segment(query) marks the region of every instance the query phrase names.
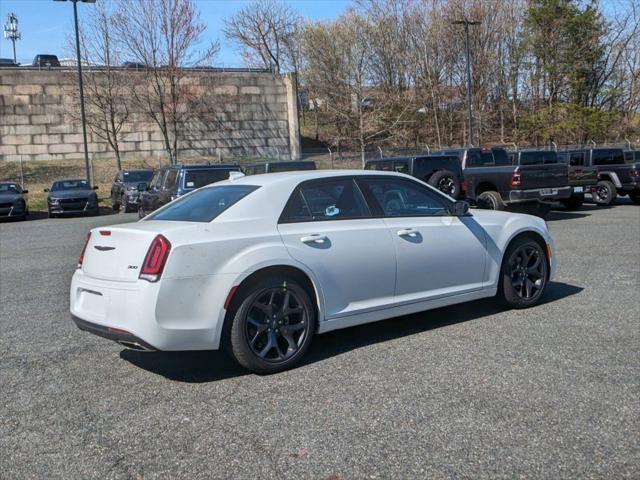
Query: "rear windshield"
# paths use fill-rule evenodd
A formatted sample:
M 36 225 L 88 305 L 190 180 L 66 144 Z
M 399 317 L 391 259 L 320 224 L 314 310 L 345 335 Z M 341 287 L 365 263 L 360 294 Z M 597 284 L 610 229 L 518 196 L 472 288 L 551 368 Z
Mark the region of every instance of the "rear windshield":
M 203 169 L 185 170 L 184 177 L 184 189 L 195 189 L 223 180 L 229 179 L 229 172 L 239 170 L 231 168 L 233 169 L 213 169 L 207 170 Z
M 551 164 L 558 163 L 558 157 L 556 151 L 541 151 L 537 152 L 520 152 L 520 165 L 532 165 Z
M 223 186 L 206 188 L 196 191 L 191 194 L 181 197 L 167 206 L 146 217 L 145 220 L 186 221 L 193 222 L 210 222 L 227 209 L 258 188 L 257 186 L 239 185 L 225 185 Z
M 613 149 L 609 150 L 592 150 L 592 165 L 604 165 L 623 164 L 625 163 L 623 151 L 618 149 Z
M 153 171 L 125 171 L 123 174 L 123 182 L 148 182 L 151 178 L 153 174 Z

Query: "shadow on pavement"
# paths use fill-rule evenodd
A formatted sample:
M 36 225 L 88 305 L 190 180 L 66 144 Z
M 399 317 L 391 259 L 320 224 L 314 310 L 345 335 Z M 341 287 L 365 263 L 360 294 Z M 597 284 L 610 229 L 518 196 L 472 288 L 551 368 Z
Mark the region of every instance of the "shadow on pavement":
M 315 337 L 309 351 L 303 359 L 300 365 L 308 365 L 353 350 L 379 343 L 496 314 L 505 311 L 504 307 L 493 298 L 481 300 L 437 309 L 330 332 Z M 221 351 L 171 352 L 142 352 L 124 349 L 120 354 L 121 358 L 141 368 L 172 380 L 190 383 L 210 382 L 249 374 Z M 550 282 L 540 305 L 550 303 L 580 293 L 584 288 L 560 282 Z

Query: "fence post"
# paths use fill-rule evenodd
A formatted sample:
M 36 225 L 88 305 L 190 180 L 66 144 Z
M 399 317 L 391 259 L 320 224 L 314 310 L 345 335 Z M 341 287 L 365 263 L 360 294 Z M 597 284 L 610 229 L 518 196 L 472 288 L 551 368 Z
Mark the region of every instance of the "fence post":
M 628 138 L 624 138 L 624 140 L 627 144 L 627 148 L 628 150 L 632 150 L 631 145 L 631 143 L 629 139 Z
M 327 147 L 327 148 L 329 152 L 329 157 L 331 165 L 332 170 L 334 167 L 333 157 L 333 153 L 330 147 Z
M 19 162 L 20 174 L 21 188 L 25 189 L 24 188 L 24 180 L 23 161 L 23 156 L 21 153 Z
M 593 148 L 596 148 L 596 142 L 591 139 L 587 142 L 590 142 L 593 146 Z
M 384 157 L 383 152 L 380 146 L 377 146 L 378 150 L 379 150 L 380 158 L 382 159 Z
M 514 146 L 514 151 L 518 152 L 516 151 L 518 151 L 518 147 L 517 143 L 513 142 L 510 143 Z
M 555 151 L 556 151 L 557 153 L 558 149 L 557 145 L 555 141 L 551 141 L 552 146 L 553 144 L 554 150 Z
M 222 163 L 222 155 L 220 150 L 218 149 L 217 148 L 217 153 L 218 163 Z

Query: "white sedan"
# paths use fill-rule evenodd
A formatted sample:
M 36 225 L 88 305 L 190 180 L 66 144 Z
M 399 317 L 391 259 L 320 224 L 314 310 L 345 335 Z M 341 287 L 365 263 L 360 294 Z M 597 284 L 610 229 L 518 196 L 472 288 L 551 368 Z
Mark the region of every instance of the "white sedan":
M 225 348 L 239 364 L 257 373 L 270 373 L 289 368 L 301 360 L 315 334 L 496 295 L 513 308 L 529 307 L 538 303 L 555 269 L 554 245 L 544 221 L 533 216 L 486 210 L 469 211 L 467 202 L 457 202 L 416 178 L 397 173 L 369 171 L 305 171 L 232 178 L 200 189 L 169 204 L 136 223 L 92 229 L 88 236 L 70 287 L 71 316 L 80 328 L 133 348 L 147 350 L 199 350 Z

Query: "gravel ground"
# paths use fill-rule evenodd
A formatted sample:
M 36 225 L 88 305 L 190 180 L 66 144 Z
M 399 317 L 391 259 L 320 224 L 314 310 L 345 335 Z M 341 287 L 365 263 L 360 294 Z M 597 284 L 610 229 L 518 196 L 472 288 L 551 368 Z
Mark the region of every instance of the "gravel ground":
M 451 307 L 316 336 L 306 363 L 293 371 L 265 377 L 247 374 L 218 352 L 169 353 L 137 353 L 76 329 L 68 315 L 68 289 L 85 233 L 91 227 L 135 220 L 135 215 L 0 223 L 0 478 L 311 478 L 315 479 L 410 478 L 640 478 L 640 309 L 638 300 L 640 272 L 640 208 L 622 199 L 614 209 L 587 206 L 578 212 L 553 212 L 548 222 L 556 241 L 560 269 L 541 306 L 524 311 L 503 311 L 490 300 Z

